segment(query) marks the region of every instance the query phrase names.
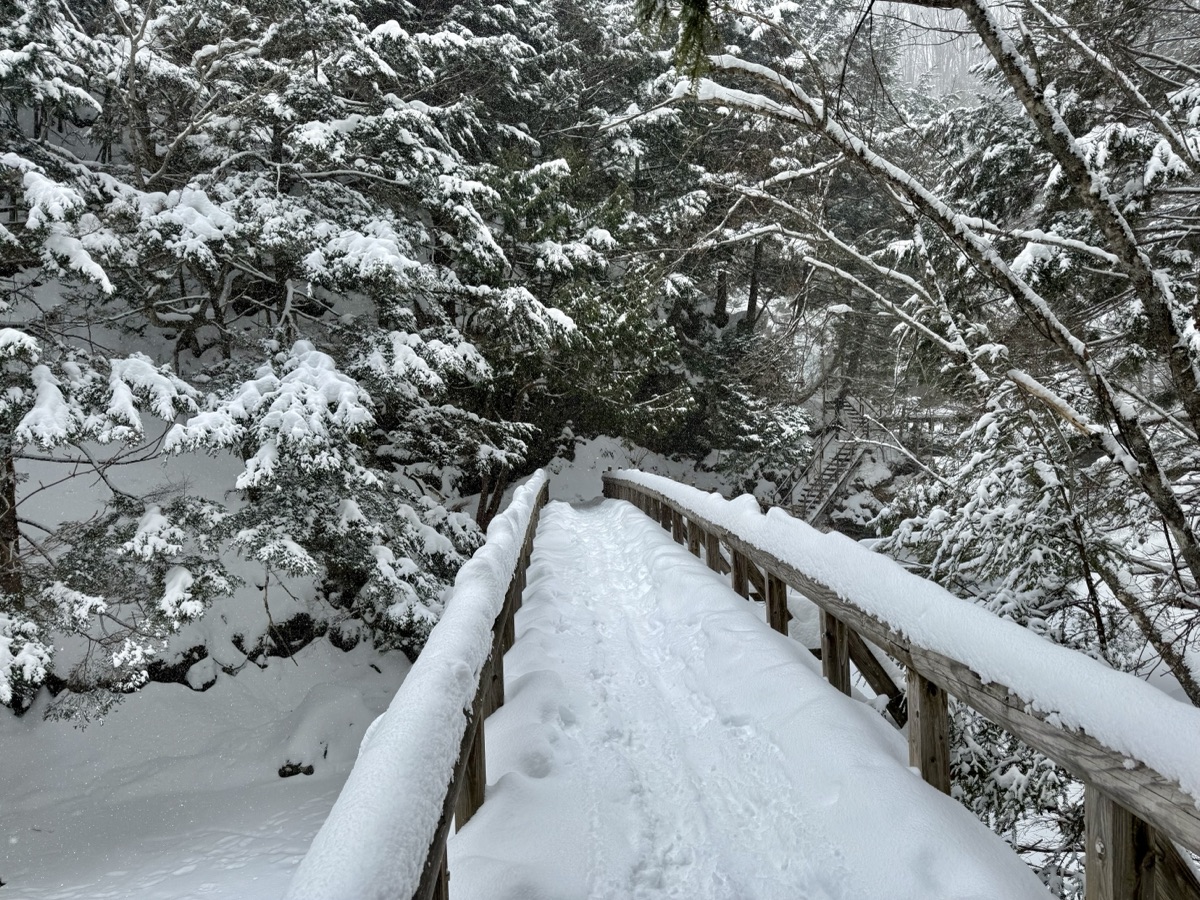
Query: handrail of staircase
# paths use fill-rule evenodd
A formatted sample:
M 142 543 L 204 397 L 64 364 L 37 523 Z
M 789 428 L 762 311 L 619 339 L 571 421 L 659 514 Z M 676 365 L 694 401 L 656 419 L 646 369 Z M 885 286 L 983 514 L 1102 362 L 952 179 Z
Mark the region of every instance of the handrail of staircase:
M 839 432 L 843 426 L 835 421 L 831 427 L 825 429 L 814 446 L 813 451 L 804 467 L 795 472 L 789 483 L 780 487 L 775 496 L 782 498 L 794 498 L 798 489 L 807 484 L 824 470 L 821 464 L 830 446 L 839 441 Z M 869 439 L 871 420 L 868 410 L 878 418 L 877 411 L 867 402 L 857 397 L 844 393 L 840 398 L 841 402 L 855 413 L 863 424 L 865 431 L 860 437 Z M 824 400 L 824 405 L 830 405 L 837 401 Z M 839 486 L 845 482 L 845 477 L 839 479 Z M 828 506 L 827 499 L 820 507 Z M 810 519 L 816 512 L 810 513 Z
M 631 502 L 668 529 L 717 572 L 732 571 L 734 590 L 749 598 L 751 584 L 763 585 L 769 624 L 786 634 L 788 587 L 800 593 L 820 608 L 822 670 L 831 684 L 849 695 L 851 658 L 873 688 L 872 653 L 854 655 L 866 639 L 906 667 L 910 764 L 933 786 L 950 793 L 949 694 L 1069 770 L 1085 784 L 1086 900 L 1200 899 L 1200 880 L 1173 842 L 1200 854 L 1200 710 L 1174 700 L 1130 674 L 1114 671 L 1084 654 L 1055 644 L 964 600 L 839 534 L 823 534 L 776 507 L 763 514 L 752 497 L 731 501 L 655 475 L 625 470 L 603 474 L 605 496 Z M 1117 703 L 1117 695 L 1130 701 L 1117 716 L 1096 714 L 1094 700 Z M 1170 724 L 1172 740 L 1159 742 L 1144 733 L 1155 723 Z M 1067 712 L 1070 698 L 1086 711 Z M 727 546 L 733 564 L 725 563 L 720 546 Z
M 520 604 L 541 510 L 548 500 L 548 475 L 541 469 L 517 491 L 509 507 L 489 524 L 486 541 L 460 570 L 443 615 L 385 713 L 369 728 L 345 787 L 295 873 L 284 900 L 447 900 L 449 879 L 445 850 L 452 818 L 460 829 L 482 804 L 486 782 L 483 720 L 504 702 L 503 656 L 514 640 L 513 617 Z
M 861 446 L 855 449 L 850 462 L 830 483 L 827 489 L 823 491 L 816 504 L 805 510 L 807 521 L 812 522 L 821 516 L 848 483 L 854 474 L 864 454 L 865 450 Z

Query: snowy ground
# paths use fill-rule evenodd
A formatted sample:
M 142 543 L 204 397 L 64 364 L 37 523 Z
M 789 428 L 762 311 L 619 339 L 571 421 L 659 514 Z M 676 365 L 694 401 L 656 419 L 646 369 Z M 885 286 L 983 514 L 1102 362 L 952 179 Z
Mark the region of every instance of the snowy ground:
M 319 640 L 290 659 L 275 658 L 264 671 L 248 667 L 235 678 L 223 677 L 203 694 L 175 684 L 152 684 L 116 709 L 103 723 L 80 730 L 59 722 L 43 722 L 36 706 L 22 720 L 0 715 L 0 836 L 0 900 L 97 900 L 101 898 L 267 900 L 281 896 L 290 874 L 332 805 L 350 768 L 366 727 L 387 705 L 409 666 L 401 653 L 381 655 L 364 646 L 346 654 Z M 280 778 L 277 769 L 288 760 L 314 765 L 314 775 Z
M 610 501 L 586 509 L 552 503 L 544 513 L 516 643 L 506 660 L 508 703 L 486 723 L 490 788 L 486 804 L 449 846 L 453 891 L 460 900 L 603 898 L 798 898 L 914 898 L 1046 898 L 1046 891 L 1018 858 L 961 806 L 927 786 L 907 767 L 906 745 L 878 714 L 825 685 L 808 651 L 766 628 L 758 611 L 629 504 Z
M 236 677 L 218 675 L 216 685 L 202 693 L 176 684 L 152 684 L 85 729 L 41 720 L 45 696 L 21 720 L 0 712 L 0 900 L 181 900 L 195 897 L 262 900 L 279 897 L 345 781 L 367 724 L 385 709 L 409 667 L 400 653 L 381 655 L 364 646 L 346 655 L 321 640 L 298 652 L 295 662 L 274 658 L 264 672 L 247 664 Z M 602 471 L 636 464 L 710 488 L 718 485 L 688 465 L 631 449 L 609 437 L 577 442 L 575 460 L 554 460 L 552 489 L 556 497 L 587 501 L 600 493 Z M 249 585 L 176 637 L 178 649 L 204 642 L 225 665 L 237 665 L 245 659 L 229 644 L 232 633 L 256 635 L 265 628 L 261 593 L 252 586 L 261 573 L 233 559 L 229 562 Z M 35 519 L 56 523 L 97 508 L 105 493 L 103 486 L 74 480 L 40 493 Z M 223 485 L 237 472 L 236 461 L 198 457 L 188 463 L 194 490 Z M 170 474 L 156 464 L 122 468 L 114 475 L 126 489 L 146 489 Z M 270 602 L 277 620 L 303 608 L 304 588 L 293 584 L 301 603 L 276 590 Z M 292 755 L 314 764 L 314 775 L 280 779 L 277 770 Z M 33 484 L 59 480 L 55 466 L 27 466 Z M 211 678 L 211 661 L 199 664 Z
M 766 630 L 757 611 L 632 508 L 609 502 L 584 510 L 553 503 L 539 541 L 529 598 L 518 622 L 523 635 L 509 658 L 510 703 L 488 722 L 490 801 L 451 846 L 455 896 L 462 898 L 670 897 L 904 897 L 892 881 L 896 860 L 927 854 L 908 875 L 913 897 L 1038 896 L 1028 871 L 964 811 L 940 796 L 925 805 L 926 788 L 905 768 L 901 739 L 875 712 L 826 691 L 806 650 Z M 262 671 L 249 665 L 202 693 L 172 684 L 152 684 L 85 731 L 40 719 L 45 697 L 22 719 L 0 715 L 0 900 L 278 899 L 341 788 L 368 723 L 384 710 L 409 668 L 403 656 L 359 648 L 347 655 L 318 640 L 290 660 L 276 658 Z M 704 479 L 676 461 L 638 457 L 608 438 L 578 444 L 575 461 L 553 465 L 552 495 L 577 502 L 600 492 L 599 472 L 636 462 L 686 480 Z M 211 645 L 226 631 L 248 629 L 262 601 L 258 594 L 233 599 L 198 626 Z M 809 603 L 797 603 L 793 633 L 803 640 L 815 625 Z M 287 761 L 313 764 L 314 775 L 280 778 L 277 769 Z M 953 830 L 952 855 L 932 835 L 948 828 Z M 734 782 L 738 771 L 754 773 L 749 782 Z M 887 886 L 869 880 L 887 871 Z

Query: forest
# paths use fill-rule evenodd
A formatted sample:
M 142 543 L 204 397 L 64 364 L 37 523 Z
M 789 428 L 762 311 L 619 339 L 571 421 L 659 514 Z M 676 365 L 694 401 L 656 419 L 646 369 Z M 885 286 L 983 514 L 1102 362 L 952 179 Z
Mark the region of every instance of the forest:
M 789 509 L 832 434 L 855 446 L 854 467 L 813 519 L 862 540 L 968 600 L 1200 707 L 1200 11 L 1188 0 L 635 0 L 0 0 L 0 704 L 9 723 L 88 734 L 155 684 L 187 685 L 197 692 L 315 645 L 414 660 L 443 610 L 446 591 L 515 486 L 541 466 L 582 466 L 606 446 L 695 482 Z M 953 707 L 955 793 L 1063 898 L 1081 895 L 1082 787 L 1070 775 L 965 707 Z

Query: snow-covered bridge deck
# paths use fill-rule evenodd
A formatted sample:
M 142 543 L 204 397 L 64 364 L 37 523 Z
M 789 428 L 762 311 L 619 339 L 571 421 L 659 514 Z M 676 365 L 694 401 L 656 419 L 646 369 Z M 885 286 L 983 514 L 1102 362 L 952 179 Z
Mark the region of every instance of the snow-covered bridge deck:
M 454 900 L 553 898 L 812 898 L 914 898 L 1045 898 L 1046 891 L 1018 858 L 966 810 L 907 768 L 907 743 L 877 712 L 837 691 L 821 678 L 820 665 L 804 647 L 766 627 L 761 608 L 744 600 L 721 578 L 628 502 L 608 500 L 589 509 L 551 503 L 543 513 L 514 644 L 506 659 L 507 701 L 485 725 L 490 785 L 482 808 L 448 844 Z
M 823 535 L 776 509 L 763 514 L 752 497 L 730 501 L 651 475 L 628 471 L 604 476 L 607 499 L 590 508 L 548 505 L 545 475 L 539 472 L 489 528 L 487 542 L 461 570 L 443 616 L 387 711 L 369 730 L 347 784 L 288 888 L 288 900 L 358 900 L 550 898 L 976 898 L 1045 897 L 1046 892 L 1005 845 L 950 799 L 948 692 L 1068 769 L 1085 783 L 1086 900 L 1200 900 L 1200 882 L 1178 846 L 1200 852 L 1200 710 L 948 593 L 839 535 Z M 820 607 L 821 673 L 805 647 L 784 636 L 791 601 Z M 880 714 L 851 698 L 851 661 L 899 723 L 907 719 L 907 745 Z M 905 669 L 906 692 L 897 681 L 869 642 Z M 748 603 L 753 586 L 766 605 Z

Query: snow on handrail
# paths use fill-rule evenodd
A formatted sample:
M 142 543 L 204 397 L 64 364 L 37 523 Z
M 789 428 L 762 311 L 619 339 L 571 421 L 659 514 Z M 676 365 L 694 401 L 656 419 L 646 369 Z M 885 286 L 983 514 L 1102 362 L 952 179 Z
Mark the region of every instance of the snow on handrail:
M 763 513 L 754 497 L 744 495 L 733 500 L 634 469 L 604 475 L 606 496 L 625 497 L 643 505 L 668 505 L 698 528 L 712 534 L 898 658 L 912 670 L 973 707 L 1196 853 L 1200 846 L 1200 710 L 1176 700 L 1133 675 L 1117 671 L 1084 654 L 1053 643 L 1020 626 L 968 602 L 838 533 L 823 533 L 775 508 Z
M 486 543 L 460 569 L 443 615 L 385 713 L 368 730 L 346 784 L 293 877 L 285 895 L 286 900 L 391 900 L 413 897 L 418 890 L 455 775 L 455 767 L 486 662 L 493 647 L 493 627 L 502 609 L 541 504 L 545 502 L 546 471 L 540 469 L 526 484 L 518 488 L 509 507 L 489 524 Z

